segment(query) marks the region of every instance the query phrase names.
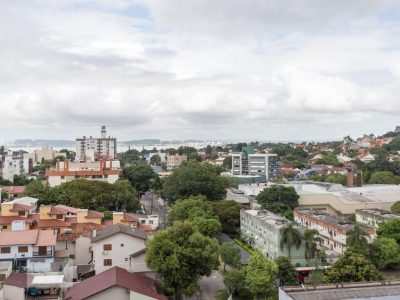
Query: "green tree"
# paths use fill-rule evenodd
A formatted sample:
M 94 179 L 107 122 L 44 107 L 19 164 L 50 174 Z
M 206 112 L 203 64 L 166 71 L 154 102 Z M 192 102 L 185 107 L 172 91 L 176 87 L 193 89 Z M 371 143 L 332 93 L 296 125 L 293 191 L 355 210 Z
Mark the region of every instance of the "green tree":
M 288 255 L 289 261 L 291 258 L 291 249 L 294 245 L 298 250 L 302 242 L 302 237 L 301 233 L 298 229 L 294 227 L 293 223 L 288 223 L 286 227 L 285 226 L 281 232 L 280 248 L 283 252 L 285 245 L 288 249 Z
M 379 171 L 381 172 L 376 172 L 372 173 L 372 174 L 368 182 L 368 183 L 373 184 L 400 184 L 400 176 L 396 176 L 392 173 L 394 172 L 386 171 Z
M 298 285 L 297 272 L 294 266 L 293 266 L 288 258 L 283 256 L 279 256 L 274 260 L 278 268 L 277 278 L 280 280 L 280 286 L 289 285 Z
M 8 199 L 9 197 L 8 193 L 4 190 L 0 188 L 1 196 L 0 194 L 0 199 L 1 201 L 4 200 Z
M 187 159 L 190 161 L 198 161 L 199 159 L 199 157 L 197 149 L 193 147 L 185 146 L 180 146 L 177 151 L 180 154 L 178 155 L 183 155 L 183 154 L 187 155 Z
M 347 176 L 342 174 L 336 173 L 337 174 L 332 174 L 328 175 L 325 179 L 325 182 L 341 184 L 344 186 L 347 184 Z
M 47 188 L 46 187 L 41 180 L 34 180 L 27 185 L 24 192 L 24 195 L 42 200 L 47 192 Z
M 393 238 L 399 245 L 400 243 L 400 229 L 399 231 L 400 225 L 400 218 L 395 218 L 387 221 L 383 223 L 378 227 L 377 232 L 378 237 L 382 237 Z
M 165 286 L 174 290 L 177 300 L 182 291 L 189 296 L 196 290 L 198 281 L 203 276 L 208 276 L 219 266 L 219 246 L 216 239 L 203 236 L 192 224 L 186 222 L 184 223 L 177 221 L 173 226 L 169 227 L 165 230 L 157 233 L 148 242 L 146 253 L 146 262 L 151 269 L 158 273 L 161 277 Z
M 317 246 L 317 243 L 321 243 L 322 242 L 322 238 L 318 236 L 318 231 L 314 229 L 306 229 L 304 233 L 305 247 L 305 257 L 307 261 L 309 261 L 313 259 L 318 255 L 320 251 Z
M 133 165 L 138 163 L 142 161 L 141 160 L 140 152 L 134 149 L 132 149 L 125 152 L 120 153 L 119 152 L 117 156 L 120 161 L 122 167 L 126 166 Z
M 251 293 L 255 296 L 256 300 L 260 296 L 264 296 L 264 297 L 272 291 L 274 286 L 272 285 L 277 277 L 278 269 L 277 265 L 272 261 L 263 256 L 260 252 L 256 254 L 251 256 L 248 262 L 248 264 L 244 269 L 244 276 L 245 282 L 250 289 Z
M 360 282 L 367 281 L 372 281 L 381 280 L 382 276 L 372 263 L 364 256 L 360 254 L 351 251 L 347 251 L 325 272 L 324 281 L 328 283 Z
M 243 272 L 237 269 L 232 269 L 232 270 L 223 274 L 225 284 L 228 289 L 230 295 L 236 295 L 238 291 L 239 290 L 244 288 L 244 283 Z
M 229 156 L 225 158 L 224 158 L 223 162 L 222 167 L 226 169 L 224 170 L 231 170 L 232 166 L 232 158 L 233 157 Z
M 207 163 L 189 162 L 174 170 L 171 175 L 165 178 L 162 193 L 167 200 L 172 203 L 178 199 L 183 199 L 191 196 L 200 195 L 204 195 L 210 200 L 219 200 L 224 198 L 226 194 L 225 190 L 227 183 L 218 173 L 217 169 L 213 166 Z
M 194 225 L 199 231 L 201 233 L 206 236 L 213 237 L 215 236 L 222 231 L 222 226 L 218 219 L 214 218 L 195 217 L 190 223 Z
M 211 218 L 214 217 L 214 212 L 211 206 L 210 202 L 208 202 L 206 197 L 201 195 L 196 196 L 192 196 L 186 199 L 177 200 L 171 207 L 168 218 L 171 224 L 176 221 L 183 221 L 188 220 L 190 221 L 197 217 Z
M 125 180 L 117 180 L 113 185 L 113 190 L 111 193 L 111 198 L 114 204 L 115 210 L 119 211 L 123 210 L 129 212 L 136 212 L 140 207 L 137 191 L 132 187 L 129 181 Z
M 139 192 L 145 192 L 151 189 L 156 187 L 159 182 L 158 174 L 156 174 L 150 166 L 144 163 L 140 163 L 136 165 L 123 168 L 122 178 L 128 180 L 135 189 Z
M 371 244 L 370 249 L 370 254 L 369 259 L 370 257 L 372 263 L 379 269 L 396 266 L 400 264 L 400 248 L 395 239 L 383 237 L 379 237 Z
M 357 224 L 356 223 L 353 228 L 347 231 L 346 242 L 347 247 L 351 247 L 357 249 L 366 249 L 368 246 L 368 242 L 367 238 L 368 234 L 364 231 L 362 227 Z
M 154 154 L 156 155 L 151 156 L 150 160 L 150 164 L 153 165 L 155 165 L 160 166 L 161 164 L 161 158 L 158 154 Z
M 222 229 L 224 233 L 231 234 L 238 234 L 240 227 L 240 211 L 244 206 L 232 200 L 221 200 L 223 201 L 218 201 L 211 203 L 214 213 L 219 219 L 222 225 Z
M 233 267 L 237 267 L 240 266 L 240 261 L 241 257 L 239 248 L 234 245 L 231 243 L 223 243 L 220 248 L 220 255 L 221 259 L 224 264 L 224 273 L 227 264 Z
M 398 201 L 394 203 L 391 207 L 391 211 L 395 213 L 400 213 L 400 201 Z
M 282 185 L 274 185 L 271 187 L 269 187 L 263 190 L 256 198 L 259 204 L 263 205 L 263 204 L 281 203 L 287 204 L 291 209 L 293 209 L 298 206 L 298 202 L 299 196 L 293 187 L 286 187 Z

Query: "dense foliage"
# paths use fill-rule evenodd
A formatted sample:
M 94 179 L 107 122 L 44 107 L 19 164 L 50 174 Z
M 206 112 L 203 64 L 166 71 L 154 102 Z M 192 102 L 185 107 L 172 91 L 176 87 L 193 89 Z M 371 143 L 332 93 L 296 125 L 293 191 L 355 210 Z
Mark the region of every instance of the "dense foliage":
M 377 232 L 378 237 L 385 237 L 394 239 L 399 245 L 400 243 L 400 229 L 399 231 L 400 225 L 400 218 L 395 218 L 387 221 L 383 223 L 378 227 Z
M 139 163 L 139 164 L 123 168 L 122 173 L 122 178 L 128 180 L 135 189 L 139 192 L 143 193 L 151 189 L 155 189 L 159 187 L 160 181 L 158 174 L 154 172 L 152 168 L 148 165 L 144 163 Z
M 288 258 L 283 256 L 279 256 L 281 257 L 277 257 L 274 261 L 276 264 L 278 268 L 277 277 L 278 278 L 280 282 L 280 286 L 289 285 L 296 285 L 298 282 L 297 276 L 297 272 L 294 266 L 293 266 Z
M 193 225 L 187 222 L 182 222 L 176 221 L 174 225 L 166 229 L 155 234 L 153 238 L 148 241 L 146 253 L 146 261 L 149 267 L 160 275 L 165 286 L 174 290 L 175 295 L 179 295 L 181 291 L 188 295 L 193 294 L 197 287 L 198 280 L 203 276 L 208 276 L 219 266 L 219 246 L 216 239 L 203 236 Z
M 244 206 L 232 200 L 224 200 L 220 201 L 212 202 L 212 206 L 214 213 L 219 219 L 222 225 L 222 229 L 224 233 L 229 234 L 238 234 L 240 227 L 240 211 Z
M 227 185 L 226 180 L 219 175 L 219 169 L 207 163 L 189 162 L 184 164 L 179 168 L 175 169 L 170 176 L 165 179 L 162 192 L 163 196 L 171 203 L 179 199 L 183 199 L 192 196 L 201 195 L 205 196 L 210 200 L 219 200 L 225 198 L 226 193 L 225 189 Z
M 229 243 L 223 243 L 220 248 L 220 254 L 221 260 L 224 264 L 224 272 L 227 264 L 233 267 L 236 267 L 240 266 L 240 261 L 241 257 L 240 250 L 238 247 L 233 244 Z

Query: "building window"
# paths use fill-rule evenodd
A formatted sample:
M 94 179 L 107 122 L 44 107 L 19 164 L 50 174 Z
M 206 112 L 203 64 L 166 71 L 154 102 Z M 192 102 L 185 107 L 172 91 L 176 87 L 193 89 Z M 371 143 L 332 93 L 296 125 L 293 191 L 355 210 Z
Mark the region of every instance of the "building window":
M 1 254 L 6 254 L 11 252 L 10 249 L 10 247 L 1 247 Z
M 153 224 L 153 220 L 149 220 L 149 224 Z
M 23 211 L 19 211 L 18 214 L 18 216 L 25 216 L 25 212 Z
M 61 214 L 57 214 L 56 217 L 58 219 L 63 219 L 63 215 Z
M 3 225 L 2 228 L 3 229 L 7 229 L 8 228 L 7 225 Z
M 27 253 L 28 251 L 28 246 L 19 246 L 18 248 L 18 252 L 21 253 Z
M 111 251 L 112 249 L 112 244 L 104 244 L 103 246 L 103 250 L 106 251 Z
M 104 259 L 104 266 L 112 266 L 112 259 Z
M 144 224 L 145 224 L 145 220 L 141 220 L 141 223 Z
M 61 176 L 61 179 L 65 179 L 65 176 Z

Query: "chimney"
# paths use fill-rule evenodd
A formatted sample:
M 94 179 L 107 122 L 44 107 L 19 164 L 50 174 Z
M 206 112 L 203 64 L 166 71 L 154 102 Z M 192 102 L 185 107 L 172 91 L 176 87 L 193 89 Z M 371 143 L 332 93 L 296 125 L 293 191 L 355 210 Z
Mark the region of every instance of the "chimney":
M 106 138 L 106 126 L 103 125 L 101 128 L 101 138 Z
M 347 174 L 347 187 L 353 187 L 354 185 L 354 176 L 353 172 L 350 172 L 350 170 Z

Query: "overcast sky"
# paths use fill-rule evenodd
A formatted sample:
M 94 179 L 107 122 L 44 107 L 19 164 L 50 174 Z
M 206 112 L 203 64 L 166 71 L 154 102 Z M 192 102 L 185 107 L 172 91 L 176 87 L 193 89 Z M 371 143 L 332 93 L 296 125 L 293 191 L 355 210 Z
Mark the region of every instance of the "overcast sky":
M 172 139 L 255 140 L 303 140 L 340 138 L 348 134 L 355 136 L 365 133 L 385 133 L 400 124 L 400 0 L 339 0 L 331 1 L 309 0 L 20 0 L 0 1 L 0 141 L 23 138 L 73 139 L 82 135 L 99 135 L 100 125 L 107 125 L 109 133 L 122 140 L 148 138 Z

